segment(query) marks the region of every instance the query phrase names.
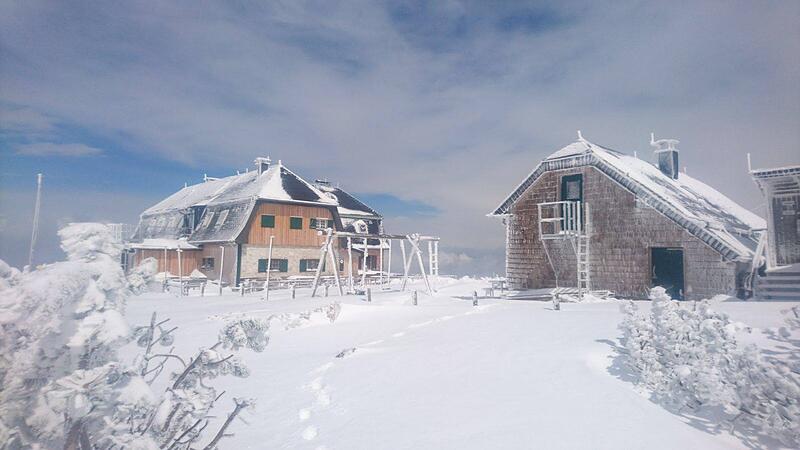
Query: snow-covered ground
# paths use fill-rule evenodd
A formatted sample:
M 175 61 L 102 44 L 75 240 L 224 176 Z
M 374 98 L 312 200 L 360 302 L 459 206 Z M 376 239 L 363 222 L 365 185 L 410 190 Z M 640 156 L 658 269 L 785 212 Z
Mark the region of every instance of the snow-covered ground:
M 702 418 L 673 413 L 651 401 L 626 379 L 626 371 L 615 357 L 621 315 L 618 302 L 562 303 L 560 312 L 546 302 L 481 299 L 479 307 L 472 307 L 471 291 L 482 292 L 485 282 L 468 279 L 459 280 L 441 279 L 435 296 L 420 293 L 418 306 L 412 306 L 410 292 L 375 290 L 371 304 L 362 296 L 309 298 L 310 290 L 298 290 L 294 300 L 288 291 L 273 292 L 267 302 L 257 294 L 175 298 L 172 294 L 152 293 L 130 299 L 126 318 L 133 324 L 147 323 L 153 310 L 179 328 L 176 337 L 176 353 L 187 354 L 213 343 L 225 317 L 244 314 L 262 317 L 274 316 L 270 344 L 263 353 L 241 352 L 253 375 L 246 379 L 220 377 L 214 385 L 227 391 L 219 409 L 226 410 L 232 396 L 257 398 L 257 407 L 228 429 L 236 436 L 221 441 L 222 449 L 303 448 L 352 449 L 399 448 L 528 448 L 603 449 L 744 448 L 750 446 L 774 446 L 776 442 L 746 441 L 712 425 Z M 783 325 L 781 312 L 794 304 L 717 301 L 715 307 L 754 328 L 743 340 L 773 347 L 764 331 Z M 332 324 L 321 311 L 311 314 L 310 320 L 296 321 L 298 315 L 335 302 L 341 303 L 341 313 Z

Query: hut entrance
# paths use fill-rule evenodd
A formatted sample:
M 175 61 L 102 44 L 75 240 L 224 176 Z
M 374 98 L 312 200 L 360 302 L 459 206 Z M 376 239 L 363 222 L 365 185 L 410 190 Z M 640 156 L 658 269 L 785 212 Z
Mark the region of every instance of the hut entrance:
M 683 250 L 678 248 L 657 248 L 651 248 L 651 287 L 660 286 L 666 289 L 667 293 L 674 299 L 680 300 L 684 300 L 684 275 Z

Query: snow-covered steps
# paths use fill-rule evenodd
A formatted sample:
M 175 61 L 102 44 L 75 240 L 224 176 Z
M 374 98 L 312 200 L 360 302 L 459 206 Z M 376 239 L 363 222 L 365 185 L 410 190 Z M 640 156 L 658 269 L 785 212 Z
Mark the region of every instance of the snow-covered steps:
M 800 266 L 796 265 L 767 271 L 765 276 L 758 278 L 755 297 L 759 300 L 788 301 L 800 301 Z
M 507 291 L 502 298 L 513 300 L 544 300 L 548 301 L 552 300 L 553 296 L 557 294 L 563 297 L 579 298 L 579 289 L 572 287 L 560 287 L 558 288 L 545 288 L 524 290 L 512 291 Z M 603 290 L 592 290 L 589 294 L 593 297 L 603 299 L 612 295 L 611 291 Z

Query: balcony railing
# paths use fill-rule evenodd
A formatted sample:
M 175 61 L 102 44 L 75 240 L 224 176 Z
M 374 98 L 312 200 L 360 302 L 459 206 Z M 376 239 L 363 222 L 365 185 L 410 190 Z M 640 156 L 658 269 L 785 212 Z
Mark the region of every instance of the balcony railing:
M 559 201 L 555 202 L 538 203 L 539 230 L 540 239 L 561 239 L 572 236 L 580 235 L 584 233 L 582 203 L 579 201 Z

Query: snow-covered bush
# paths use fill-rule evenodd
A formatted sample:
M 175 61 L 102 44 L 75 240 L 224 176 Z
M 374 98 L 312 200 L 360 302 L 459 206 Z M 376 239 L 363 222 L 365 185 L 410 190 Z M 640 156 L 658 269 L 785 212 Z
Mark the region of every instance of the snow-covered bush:
M 125 302 L 130 295 L 141 291 L 155 272 L 155 261 L 146 261 L 127 278 L 118 263 L 122 248 L 107 227 L 99 224 L 71 224 L 59 232 L 67 261 L 42 266 L 33 272 L 21 273 L 0 260 L 0 441 L 3 449 L 44 448 L 95 449 L 187 449 L 204 436 L 211 410 L 220 396 L 208 381 L 222 375 L 247 376 L 249 371 L 235 355 L 221 353 L 220 348 L 237 350 L 243 347 L 262 352 L 267 343 L 268 325 L 259 320 L 243 318 L 226 325 L 217 343 L 186 360 L 171 352 L 176 328 L 164 329 L 165 320 L 158 323 L 154 314 L 150 325 L 130 329 L 124 318 Z M 252 405 L 252 400 L 234 399 L 235 407 L 214 436 L 208 436 L 207 450 L 215 448 L 230 423 L 242 409 Z M 143 352 L 130 364 L 121 363 L 117 350 L 134 339 Z M 169 367 L 173 368 L 167 390 L 155 393 L 150 384 Z M 169 347 L 165 352 L 155 349 Z
M 620 326 L 627 364 L 638 378 L 638 382 L 652 391 L 656 397 L 672 403 L 679 408 L 698 408 L 704 406 L 719 406 L 732 417 L 732 422 L 744 421 L 791 445 L 800 444 L 800 371 L 779 360 L 766 358 L 755 346 L 742 346 L 737 343 L 736 334 L 740 326 L 731 322 L 727 316 L 716 312 L 704 301 L 684 306 L 669 298 L 663 288 L 654 288 L 651 292 L 652 307 L 649 315 L 642 315 L 632 301 L 621 307 L 625 315 Z

